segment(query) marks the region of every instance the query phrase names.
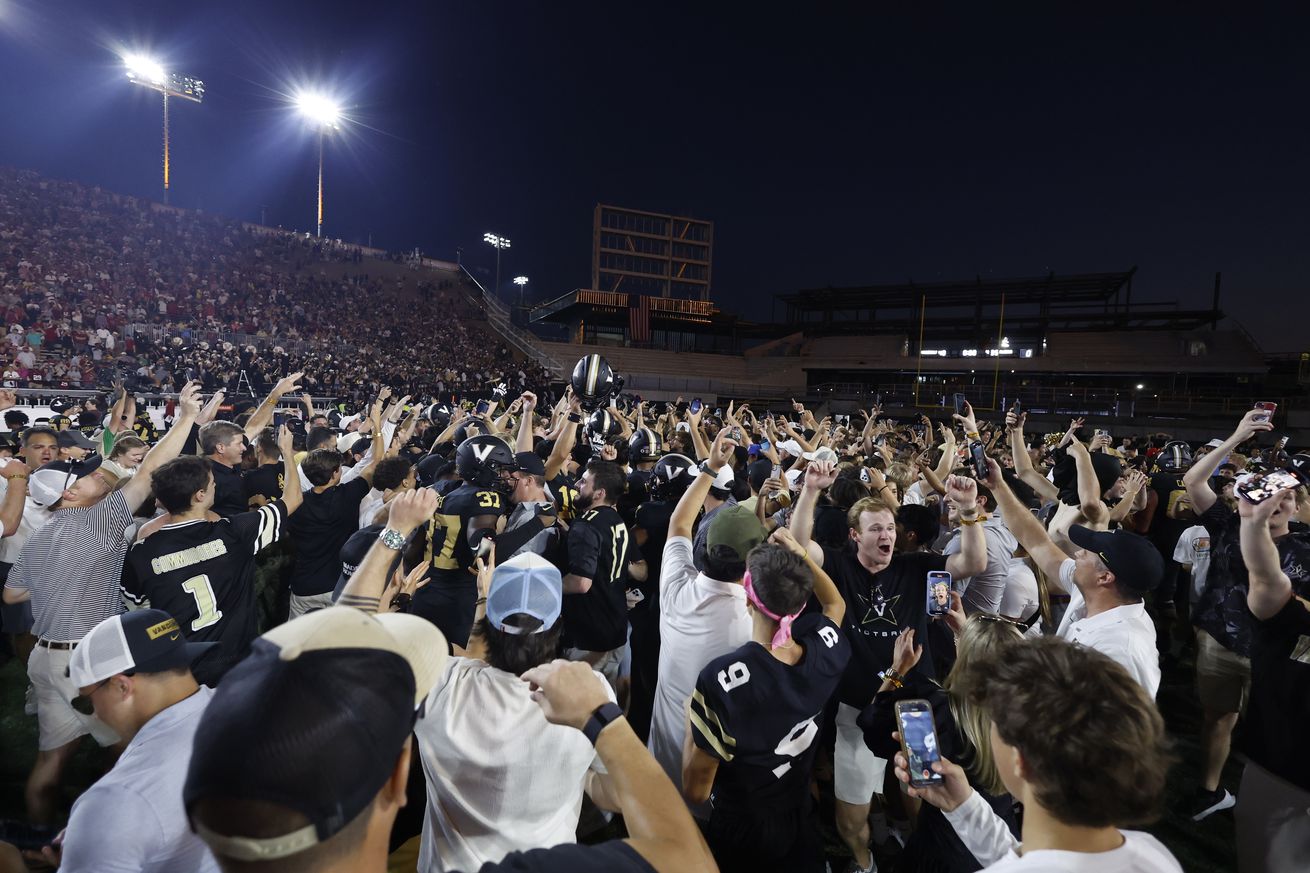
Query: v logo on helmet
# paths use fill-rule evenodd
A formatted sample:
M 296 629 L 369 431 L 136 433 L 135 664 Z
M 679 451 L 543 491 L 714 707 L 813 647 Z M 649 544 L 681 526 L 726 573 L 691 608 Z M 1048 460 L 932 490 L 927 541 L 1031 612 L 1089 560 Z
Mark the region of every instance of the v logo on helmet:
M 489 443 L 480 445 L 472 445 L 469 447 L 479 462 L 485 462 L 489 456 L 496 447 L 494 444 Z

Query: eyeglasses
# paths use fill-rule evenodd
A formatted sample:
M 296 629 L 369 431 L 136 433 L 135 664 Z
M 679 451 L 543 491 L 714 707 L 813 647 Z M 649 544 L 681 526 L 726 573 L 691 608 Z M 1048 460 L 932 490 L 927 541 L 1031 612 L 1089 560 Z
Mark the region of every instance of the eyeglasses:
M 82 715 L 94 715 L 94 707 L 92 699 L 93 695 L 111 679 L 108 678 L 98 683 L 88 692 L 84 695 L 80 694 L 72 699 L 70 703 L 74 710 Z

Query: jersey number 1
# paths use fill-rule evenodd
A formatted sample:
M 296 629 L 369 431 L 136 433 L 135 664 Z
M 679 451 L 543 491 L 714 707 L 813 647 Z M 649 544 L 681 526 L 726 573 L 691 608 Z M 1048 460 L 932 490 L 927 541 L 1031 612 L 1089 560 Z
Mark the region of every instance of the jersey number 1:
M 198 614 L 197 618 L 191 622 L 190 630 L 194 632 L 217 623 L 223 616 L 222 611 L 218 609 L 215 596 L 208 576 L 204 574 L 189 578 L 180 587 L 194 598 Z

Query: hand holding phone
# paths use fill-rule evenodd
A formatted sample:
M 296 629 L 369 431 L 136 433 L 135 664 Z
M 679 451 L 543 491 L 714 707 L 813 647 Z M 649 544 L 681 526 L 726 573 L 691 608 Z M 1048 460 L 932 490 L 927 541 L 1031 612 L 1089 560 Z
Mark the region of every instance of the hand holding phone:
M 693 414 L 699 414 L 703 408 L 703 404 L 700 398 L 693 398 L 689 407 L 689 411 Z
M 922 699 L 900 700 L 895 705 L 895 713 L 909 785 L 916 788 L 941 785 L 945 779 L 932 767 L 941 761 L 939 746 L 931 706 L 927 700 Z
M 952 575 L 947 571 L 929 571 L 927 575 L 927 602 L 926 606 L 929 616 L 937 618 L 944 617 L 950 611 L 951 601 Z
M 1253 408 L 1260 411 L 1264 414 L 1255 416 L 1251 419 L 1256 422 L 1265 423 L 1271 421 L 1272 417 L 1278 406 L 1277 402 L 1268 402 L 1263 401 L 1255 403 Z

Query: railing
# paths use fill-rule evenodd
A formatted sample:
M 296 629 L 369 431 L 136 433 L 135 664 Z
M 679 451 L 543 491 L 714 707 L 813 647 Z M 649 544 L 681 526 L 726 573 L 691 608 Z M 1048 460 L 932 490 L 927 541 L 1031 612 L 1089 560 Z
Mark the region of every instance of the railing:
M 494 295 L 489 293 L 466 267 L 460 266 L 464 274 L 477 287 L 482 295 L 474 301 L 483 305 L 489 323 L 503 336 L 510 345 L 529 358 L 534 359 L 548 368 L 559 378 L 565 378 L 563 366 L 552 356 L 539 346 L 532 335 L 520 329 L 512 323 L 508 308 Z

